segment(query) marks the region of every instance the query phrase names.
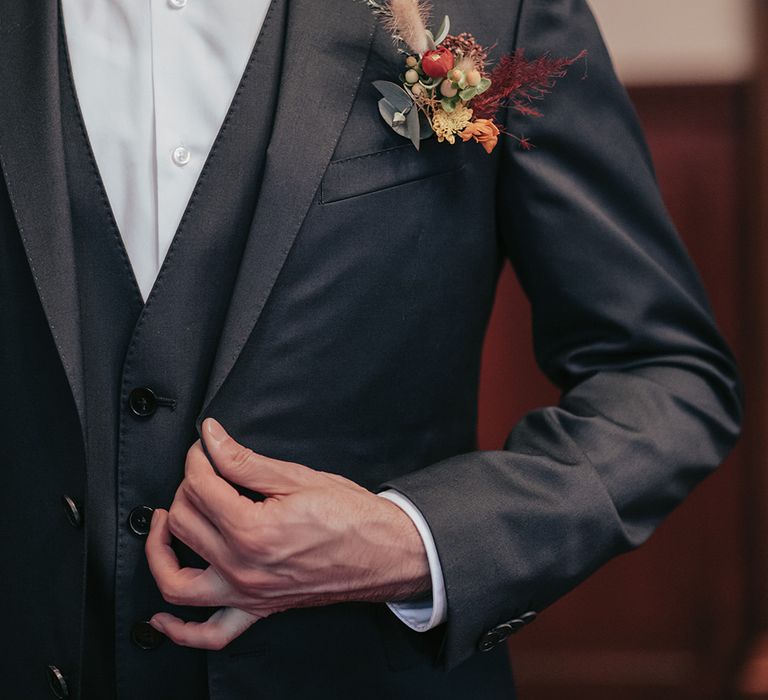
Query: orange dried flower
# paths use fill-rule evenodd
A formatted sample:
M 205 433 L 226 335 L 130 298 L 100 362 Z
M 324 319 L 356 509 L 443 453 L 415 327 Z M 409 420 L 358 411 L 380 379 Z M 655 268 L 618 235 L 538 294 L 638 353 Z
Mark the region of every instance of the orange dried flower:
M 467 125 L 459 134 L 464 142 L 473 139 L 484 147 L 486 151 L 490 154 L 497 144 L 500 131 L 493 120 L 480 118 L 475 120 Z

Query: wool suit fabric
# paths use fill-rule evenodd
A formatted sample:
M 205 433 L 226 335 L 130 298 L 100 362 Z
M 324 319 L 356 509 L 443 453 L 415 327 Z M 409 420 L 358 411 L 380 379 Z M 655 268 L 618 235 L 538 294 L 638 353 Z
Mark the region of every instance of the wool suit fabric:
M 0 659 L 8 698 L 50 698 L 45 666 L 55 664 L 65 676 L 70 697 L 167 698 L 509 698 L 513 692 L 504 638 L 528 612 L 541 612 L 608 560 L 641 544 L 668 513 L 727 456 L 741 429 L 741 385 L 732 355 L 717 328 L 701 282 L 663 206 L 642 133 L 584 0 L 520 0 L 474 4 L 446 0 L 435 9 L 499 54 L 523 48 L 528 56 L 588 54 L 588 68 L 577 63 L 545 99 L 539 120 L 503 112 L 506 130 L 527 136 L 536 147 L 527 152 L 506 136 L 490 157 L 478 144 L 424 142 L 419 153 L 382 123 L 372 80 L 397 78 L 403 60 L 364 4 L 350 0 L 275 0 L 260 40 L 272 89 L 257 91 L 245 76 L 150 299 L 141 305 L 71 101 L 56 3 L 0 0 L 0 403 L 2 553 L 12 575 L 3 575 L 0 593 L 16 642 Z M 395 488 L 412 500 L 430 524 L 445 575 L 448 622 L 423 635 L 406 628 L 383 604 L 355 603 L 288 611 L 261 620 L 221 652 L 178 649 L 169 642 L 145 651 L 130 641 L 131 624 L 167 606 L 149 576 L 141 541 L 126 529 L 128 513 L 138 504 L 167 508 L 183 475 L 183 457 L 207 415 L 219 419 L 237 440 L 261 453 L 344 475 L 370 489 Z M 477 450 L 477 388 L 482 344 L 500 270 L 510 261 L 531 303 L 536 357 L 542 370 L 561 390 L 559 402 L 526 414 L 496 451 Z M 130 391 L 146 385 L 177 402 L 142 421 L 129 412 Z M 82 504 L 83 527 L 71 528 L 60 501 L 65 493 Z M 110 638 L 104 665 L 93 663 L 100 634 Z

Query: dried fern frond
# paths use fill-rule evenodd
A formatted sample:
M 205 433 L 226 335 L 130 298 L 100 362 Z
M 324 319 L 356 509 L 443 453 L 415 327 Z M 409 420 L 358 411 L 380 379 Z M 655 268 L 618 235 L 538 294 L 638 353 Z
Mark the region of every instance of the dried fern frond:
M 549 54 L 528 62 L 521 49 L 513 54 L 503 56 L 499 62 L 490 73 L 491 85 L 488 90 L 474 99 L 472 105 L 477 117 L 492 118 L 504 106 L 508 106 L 527 116 L 538 117 L 542 114 L 532 103 L 536 100 L 540 100 L 553 88 L 557 79 L 564 77 L 569 67 L 586 56 L 586 50 L 571 58 L 552 58 Z

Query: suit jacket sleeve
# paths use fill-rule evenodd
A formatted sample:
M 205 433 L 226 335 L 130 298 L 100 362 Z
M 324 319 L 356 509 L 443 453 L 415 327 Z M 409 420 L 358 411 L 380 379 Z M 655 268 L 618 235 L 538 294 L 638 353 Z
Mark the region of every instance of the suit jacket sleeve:
M 563 390 L 558 404 L 530 412 L 511 430 L 502 450 L 458 455 L 385 484 L 407 496 L 424 515 L 433 533 L 444 573 L 448 605 L 442 660 L 449 669 L 473 653 L 487 631 L 528 611 L 542 611 L 612 557 L 640 545 L 691 489 L 723 460 L 740 431 L 741 389 L 733 359 L 715 324 L 701 282 L 663 206 L 646 146 L 629 99 L 616 77 L 586 0 L 524 0 L 516 30 L 516 44 L 530 59 L 548 52 L 555 56 L 572 56 L 587 48 L 588 66 L 577 63 L 540 105 L 545 117 L 533 120 L 509 113 L 508 131 L 529 136 L 536 149 L 526 153 L 511 138 L 503 137 L 497 196 L 499 235 L 532 307 L 535 351 L 540 368 Z

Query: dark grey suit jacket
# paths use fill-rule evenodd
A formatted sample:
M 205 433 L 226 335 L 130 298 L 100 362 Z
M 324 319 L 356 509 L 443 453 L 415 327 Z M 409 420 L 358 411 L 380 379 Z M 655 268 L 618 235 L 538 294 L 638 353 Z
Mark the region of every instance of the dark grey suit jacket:
M 425 515 L 436 542 L 447 586 L 448 623 L 426 636 L 410 632 L 382 606 L 341 606 L 280 614 L 256 624 L 226 651 L 209 655 L 210 693 L 214 698 L 267 697 L 505 697 L 504 645 L 479 653 L 504 639 L 524 612 L 542 611 L 610 558 L 639 545 L 696 484 L 722 461 L 740 432 L 741 394 L 733 359 L 713 320 L 700 280 L 664 209 L 638 123 L 584 0 L 442 1 L 435 14 L 449 14 L 455 31 L 469 31 L 499 54 L 523 47 L 529 56 L 589 54 L 589 73 L 576 66 L 545 101 L 541 120 L 506 114 L 508 131 L 525 134 L 537 148 L 526 152 L 506 137 L 490 157 L 474 142 L 452 146 L 428 141 L 418 153 L 380 120 L 373 80 L 394 78 L 402 61 L 363 3 L 352 0 L 293 0 L 290 4 L 283 77 L 258 206 L 214 361 L 198 420 L 213 414 L 242 442 L 263 453 L 343 474 L 374 490 L 389 486 L 407 495 Z M 2 554 L 17 578 L 2 581 L 6 625 L 15 631 L 20 651 L 0 658 L 7 686 L 30 697 L 35 649 L 73 655 L 80 641 L 83 542 L 62 524 L 59 497 L 84 479 L 82 366 L 54 76 L 50 75 L 56 26 L 34 3 L 0 0 L 0 454 Z M 531 413 L 511 429 L 503 450 L 478 452 L 475 435 L 478 374 L 482 344 L 500 267 L 510 260 L 532 304 L 536 355 L 543 372 L 563 390 L 558 404 Z

